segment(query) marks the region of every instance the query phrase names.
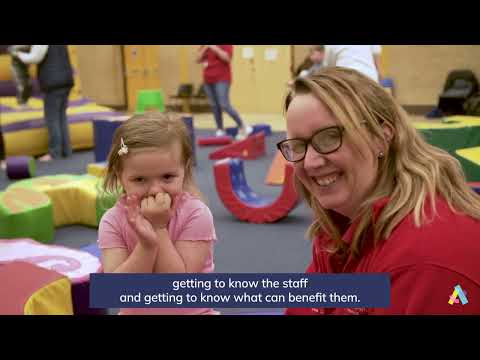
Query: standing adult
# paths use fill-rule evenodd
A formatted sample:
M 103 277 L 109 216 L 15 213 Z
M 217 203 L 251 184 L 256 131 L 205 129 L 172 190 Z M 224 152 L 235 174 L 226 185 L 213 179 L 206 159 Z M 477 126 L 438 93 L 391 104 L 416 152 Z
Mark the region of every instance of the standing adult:
M 74 84 L 73 73 L 69 57 L 68 50 L 66 45 L 33 45 L 28 53 L 17 52 L 17 57 L 26 64 L 37 64 L 37 74 L 40 88 L 44 94 L 44 116 L 48 131 L 48 153 L 39 158 L 40 161 L 49 161 L 55 158 L 64 157 L 69 157 L 72 153 L 66 110 L 67 112 L 69 94 Z
M 380 62 L 381 62 L 382 45 L 370 45 L 372 52 L 374 60 L 375 65 L 378 73 L 379 79 L 380 82 L 383 78 L 384 77 L 382 71 Z
M 379 82 L 379 77 L 372 50 L 371 45 L 325 45 L 325 55 L 324 66 L 333 66 L 349 68 L 356 70 L 377 82 Z
M 249 135 L 253 130 L 250 126 L 247 126 L 238 113 L 231 105 L 229 97 L 229 93 L 232 80 L 231 66 L 231 62 L 233 54 L 233 45 L 201 45 L 198 50 L 197 62 L 202 63 L 204 67 L 203 72 L 204 88 L 212 108 L 217 127 L 216 136 L 225 136 L 223 120 L 223 111 L 227 112 L 237 125 L 239 130 L 237 137 L 238 140 L 242 139 Z

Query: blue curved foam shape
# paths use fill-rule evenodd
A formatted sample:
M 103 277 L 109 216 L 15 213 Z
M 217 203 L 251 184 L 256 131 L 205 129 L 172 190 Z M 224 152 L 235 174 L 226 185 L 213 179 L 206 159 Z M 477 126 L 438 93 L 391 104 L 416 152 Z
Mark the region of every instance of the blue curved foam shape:
M 243 161 L 240 159 L 233 159 L 230 163 L 232 187 L 234 192 L 241 201 L 247 204 L 252 207 L 262 207 L 272 203 L 275 199 L 264 196 L 260 196 L 251 189 L 247 183 L 244 173 Z

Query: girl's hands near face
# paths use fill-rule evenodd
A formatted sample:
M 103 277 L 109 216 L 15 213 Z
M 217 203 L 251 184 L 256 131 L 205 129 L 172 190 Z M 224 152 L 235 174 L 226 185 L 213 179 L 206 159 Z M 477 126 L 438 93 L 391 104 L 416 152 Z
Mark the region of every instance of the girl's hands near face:
M 151 223 L 153 227 L 156 231 L 162 229 L 166 228 L 171 217 L 173 208 L 172 203 L 172 199 L 168 193 L 159 192 L 154 196 L 149 196 L 145 198 L 141 201 L 140 210 L 141 214 Z
M 140 203 L 138 195 L 130 195 L 132 196 L 127 196 L 126 201 L 127 219 L 129 223 L 139 236 L 139 240 L 142 245 L 148 248 L 152 248 L 157 246 L 158 242 L 158 237 L 155 230 L 150 221 L 145 218 L 141 211 Z

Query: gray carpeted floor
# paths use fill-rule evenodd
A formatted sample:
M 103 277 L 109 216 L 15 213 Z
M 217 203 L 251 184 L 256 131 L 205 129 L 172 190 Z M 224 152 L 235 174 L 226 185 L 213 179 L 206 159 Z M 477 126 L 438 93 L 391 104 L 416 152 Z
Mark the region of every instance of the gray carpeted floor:
M 310 242 L 304 238 L 304 234 L 310 222 L 311 217 L 310 212 L 305 205 L 301 204 L 291 212 L 287 218 L 275 224 L 251 224 L 242 222 L 233 217 L 225 208 L 216 193 L 213 176 L 212 167 L 213 161 L 208 160 L 208 154 L 217 147 L 200 147 L 196 146 L 197 158 L 196 179 L 200 189 L 208 200 L 208 204 L 214 217 L 218 241 L 215 250 L 215 271 L 223 273 L 250 273 L 303 272 L 310 259 Z M 264 180 L 276 152 L 275 143 L 284 138 L 284 133 L 275 133 L 266 138 L 267 148 L 267 155 L 257 160 L 249 160 L 244 163 L 247 180 L 251 188 L 260 194 L 277 196 L 282 188 L 264 185 Z M 37 162 L 37 176 L 56 174 L 84 174 L 88 164 L 94 161 L 93 151 L 74 152 L 72 158 L 56 160 L 50 163 L 43 163 Z M 56 228 L 54 243 L 76 248 L 80 248 L 96 241 L 97 237 L 97 229 L 78 225 Z M 4 172 L 0 178 L 0 189 L 5 189 L 12 181 L 8 180 Z M 222 313 L 233 314 L 240 313 L 246 309 L 222 309 Z M 205 130 L 196 130 L 196 137 L 213 133 Z

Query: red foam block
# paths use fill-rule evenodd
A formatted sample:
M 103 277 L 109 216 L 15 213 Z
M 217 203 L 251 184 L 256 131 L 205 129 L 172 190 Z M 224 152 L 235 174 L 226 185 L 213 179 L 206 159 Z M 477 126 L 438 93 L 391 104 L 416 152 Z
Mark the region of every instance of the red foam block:
M 263 131 L 254 135 L 250 136 L 243 140 L 235 142 L 229 145 L 227 145 L 209 154 L 209 159 L 214 160 L 218 160 L 230 157 L 234 158 L 251 159 L 255 159 L 265 154 L 266 150 L 265 143 L 265 135 Z
M 231 144 L 233 140 L 234 139 L 230 136 L 224 135 L 226 136 L 215 136 L 199 137 L 197 143 L 200 146 L 214 146 Z
M 0 264 L 0 281 L 3 290 L 2 299 L 0 302 L 0 315 L 23 315 L 25 305 L 33 295 L 45 286 L 64 277 L 63 275 L 54 271 L 42 268 L 30 263 L 19 261 L 6 264 Z

